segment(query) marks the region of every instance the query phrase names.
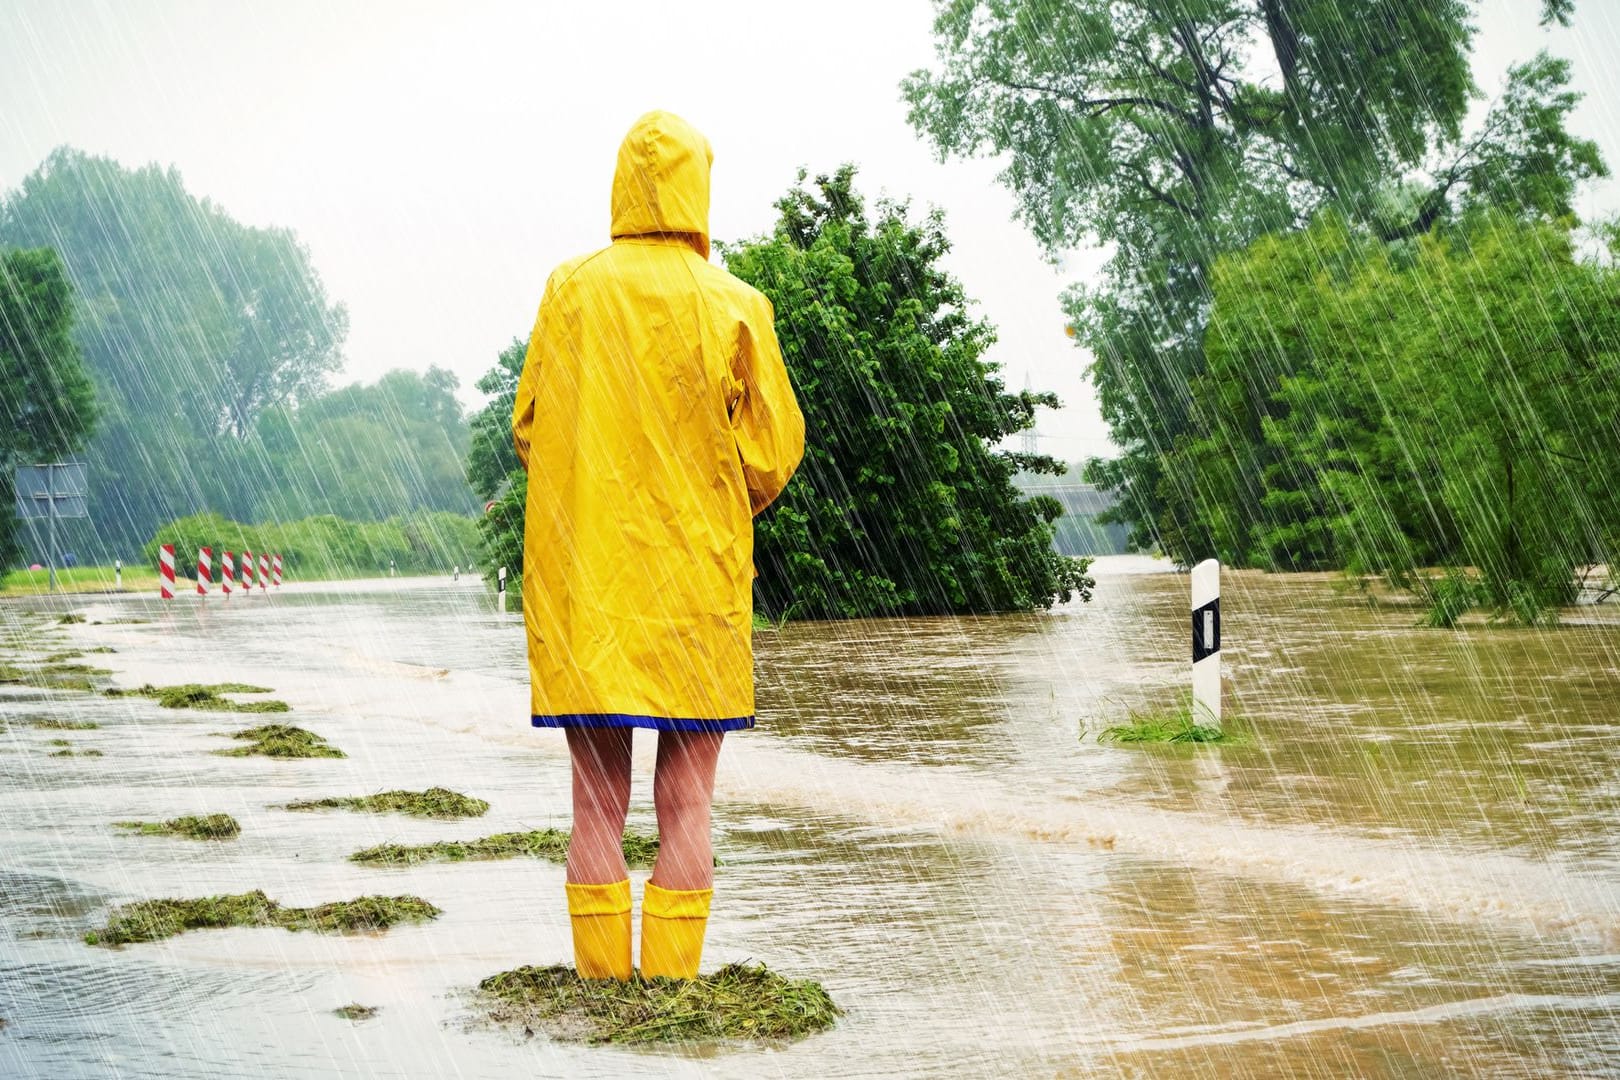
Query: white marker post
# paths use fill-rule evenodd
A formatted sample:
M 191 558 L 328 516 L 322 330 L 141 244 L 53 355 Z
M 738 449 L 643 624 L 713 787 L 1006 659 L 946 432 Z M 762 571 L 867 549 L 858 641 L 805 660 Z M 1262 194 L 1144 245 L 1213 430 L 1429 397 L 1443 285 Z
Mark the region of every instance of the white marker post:
M 122 590 L 122 568 L 121 559 L 115 559 L 115 589 Z
M 506 608 L 506 590 L 507 568 L 503 566 L 498 569 L 498 611 L 505 614 Z
M 1193 568 L 1191 576 L 1193 722 L 1219 728 L 1221 720 L 1220 595 L 1219 581 L 1220 565 L 1216 559 L 1207 559 Z

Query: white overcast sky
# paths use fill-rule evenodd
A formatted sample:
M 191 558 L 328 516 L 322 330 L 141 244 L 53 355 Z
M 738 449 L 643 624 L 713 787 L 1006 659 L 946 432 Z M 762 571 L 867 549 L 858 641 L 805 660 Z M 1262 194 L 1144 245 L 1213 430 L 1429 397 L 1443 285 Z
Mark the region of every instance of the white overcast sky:
M 308 247 L 331 296 L 347 305 L 352 320 L 341 381 L 371 380 L 389 368 L 440 365 L 457 372 L 470 403 L 471 384 L 512 336 L 527 333 L 547 273 L 555 262 L 606 243 L 609 185 L 617 143 L 634 117 L 653 107 L 676 110 L 706 133 L 714 146 L 712 231 L 721 240 L 762 233 L 799 165 L 819 172 L 853 160 L 868 196 L 883 192 L 944 208 L 954 248 L 949 264 L 1000 331 L 994 352 L 1009 386 L 1056 390 L 1066 407 L 1041 419 L 1042 449 L 1071 461 L 1110 449 L 1078 352 L 1064 335 L 1058 293 L 1096 270 L 1098 253 L 1078 251 L 1053 268 L 1011 216 L 1013 203 L 989 161 L 939 163 L 907 124 L 898 88 L 902 76 L 933 61 L 928 0 L 824 0 L 816 3 L 276 2 L 161 0 L 0 0 L 0 189 L 11 189 L 55 147 L 66 143 L 135 166 L 148 162 L 179 166 L 188 187 L 249 224 L 290 226 Z M 1615 59 L 1620 53 L 1620 0 L 1579 0 L 1573 31 L 1538 29 L 1539 0 L 1483 0 L 1476 71 L 1487 94 L 1498 89 L 1507 65 L 1546 47 L 1575 61 L 1577 86 L 1587 93 L 1575 127 L 1600 142 L 1611 166 L 1620 168 Z M 1606 181 L 1581 198 L 1584 216 L 1620 207 L 1614 183 Z

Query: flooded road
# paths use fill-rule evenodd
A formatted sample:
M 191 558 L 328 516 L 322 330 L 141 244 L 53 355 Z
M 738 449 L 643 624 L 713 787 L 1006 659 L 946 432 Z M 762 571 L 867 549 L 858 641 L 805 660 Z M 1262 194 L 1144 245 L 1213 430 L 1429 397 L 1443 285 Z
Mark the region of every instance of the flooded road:
M 1136 747 L 1096 742 L 1101 729 L 1177 700 L 1187 683 L 1187 580 L 1141 558 L 1100 559 L 1096 601 L 1035 616 L 801 624 L 757 635 L 760 728 L 728 738 L 716 791 L 718 880 L 704 968 L 747 957 L 823 983 L 848 1013 L 832 1031 L 784 1048 L 596 1049 L 471 1026 L 466 991 L 494 971 L 569 959 L 562 866 L 525 860 L 375 869 L 346 862 L 349 852 L 381 842 L 419 843 L 567 823 L 568 779 L 561 736 L 530 729 L 518 617 L 495 615 L 479 583 L 422 580 L 319 586 L 222 601 L 78 598 L 86 624 L 48 628 L 18 605 L 0 615 L 37 653 L 107 645 L 115 684 L 241 681 L 272 687 L 299 723 L 344 749 L 345 760 L 277 761 L 209 755 L 244 717 L 163 709 L 148 700 L 4 688 L 0 704 L 0 1077 L 941 1076 L 1591 1076 L 1620 1072 L 1620 618 L 1581 608 L 1556 630 L 1417 630 L 1412 609 L 1370 606 L 1325 576 L 1228 574 L 1223 605 L 1228 707 L 1244 740 L 1232 746 Z M 445 909 L 440 920 L 375 936 L 321 936 L 268 929 L 205 931 L 113 951 L 80 942 L 113 902 L 255 889 L 289 904 L 411 892 Z M 462 822 L 276 810 L 290 799 L 436 785 L 488 799 L 486 817 Z M 229 812 L 243 824 L 239 840 L 208 844 L 119 833 L 111 821 Z M 651 735 L 639 736 L 631 824 L 651 831 Z M 97 721 L 95 731 L 35 729 L 40 716 Z M 330 1013 L 351 1000 L 383 1010 L 355 1025 Z M 57 737 L 102 757 L 52 757 Z

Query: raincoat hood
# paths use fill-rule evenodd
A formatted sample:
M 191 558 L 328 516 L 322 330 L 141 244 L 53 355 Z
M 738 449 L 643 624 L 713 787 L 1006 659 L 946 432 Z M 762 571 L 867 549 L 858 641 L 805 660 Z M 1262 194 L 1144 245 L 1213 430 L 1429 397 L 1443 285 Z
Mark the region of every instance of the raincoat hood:
M 612 239 L 661 234 L 680 234 L 690 239 L 695 250 L 706 259 L 709 253 L 710 168 L 713 154 L 708 140 L 686 121 L 671 113 L 654 110 L 637 119 L 619 148 L 612 190 Z

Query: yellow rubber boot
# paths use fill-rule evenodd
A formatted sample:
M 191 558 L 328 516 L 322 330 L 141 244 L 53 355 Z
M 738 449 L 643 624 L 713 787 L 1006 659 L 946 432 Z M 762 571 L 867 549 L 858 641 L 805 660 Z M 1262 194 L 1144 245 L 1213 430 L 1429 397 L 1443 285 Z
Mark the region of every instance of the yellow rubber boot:
M 649 881 L 645 887 L 642 910 L 641 975 L 648 978 L 661 976 L 690 980 L 697 976 L 713 889 L 682 891 L 664 889 Z
M 628 980 L 631 976 L 631 897 L 629 878 L 609 884 L 566 884 L 576 969 L 581 978 Z

